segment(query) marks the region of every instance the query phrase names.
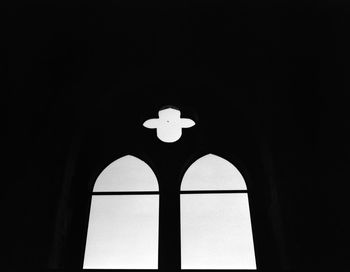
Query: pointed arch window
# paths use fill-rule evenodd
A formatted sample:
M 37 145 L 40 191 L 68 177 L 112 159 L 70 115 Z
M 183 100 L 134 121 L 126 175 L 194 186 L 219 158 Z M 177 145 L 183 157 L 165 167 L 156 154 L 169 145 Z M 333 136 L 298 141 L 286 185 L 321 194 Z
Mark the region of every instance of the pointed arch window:
M 241 174 L 231 163 L 224 159 L 212 154 L 209 154 L 200 158 L 192 164 L 186 172 L 183 178 L 181 188 L 181 269 L 256 269 L 254 248 L 246 184 Z
M 157 178 L 149 166 L 141 160 L 133 156 L 127 155 L 115 161 L 105 168 L 96 180 L 93 190 L 91 203 L 87 238 L 85 250 L 83 269 L 154 269 L 158 268 L 158 232 L 159 210 L 159 194 Z

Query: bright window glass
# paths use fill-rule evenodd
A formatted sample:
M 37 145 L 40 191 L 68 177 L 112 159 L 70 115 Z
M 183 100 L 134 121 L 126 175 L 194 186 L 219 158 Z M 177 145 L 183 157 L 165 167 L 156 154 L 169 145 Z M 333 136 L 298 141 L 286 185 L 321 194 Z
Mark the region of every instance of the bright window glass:
M 156 177 L 152 170 L 146 163 L 139 159 L 131 155 L 127 155 L 113 162 L 105 168 L 96 180 L 93 192 L 108 192 L 133 191 L 158 191 L 158 185 Z
M 158 218 L 159 213 L 158 209 L 159 199 L 159 195 L 95 195 L 92 200 L 84 262 L 84 268 L 89 269 L 97 268 L 102 269 L 156 269 L 158 266 Z
M 256 269 L 254 251 L 253 238 L 252 236 L 248 202 L 246 193 L 241 194 L 185 194 L 181 195 L 181 263 L 183 269 Z
M 158 185 L 156 177 L 150 167 L 144 162 L 132 156 L 125 156 L 110 164 L 99 176 L 96 181 L 91 202 L 89 221 L 83 268 L 86 269 L 158 269 L 158 249 L 159 203 Z
M 245 181 L 239 171 L 229 162 L 215 155 L 209 154 L 199 159 L 191 165 L 184 176 L 181 187 L 181 255 L 181 265 L 182 269 L 256 269 L 254 247 L 248 200 Z
M 209 154 L 205 156 L 200 158 L 191 165 L 184 175 L 181 187 L 182 190 L 246 190 L 246 185 L 244 180 L 242 176 L 235 166 L 226 160 L 212 154 Z

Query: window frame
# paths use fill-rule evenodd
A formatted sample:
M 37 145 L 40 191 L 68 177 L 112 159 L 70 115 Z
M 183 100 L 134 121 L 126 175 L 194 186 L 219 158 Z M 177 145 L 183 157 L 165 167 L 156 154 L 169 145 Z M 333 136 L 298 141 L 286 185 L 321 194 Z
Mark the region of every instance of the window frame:
M 225 154 L 221 155 L 222 152 L 207 152 L 202 150 L 198 152 L 192 152 L 184 161 L 177 177 L 175 178 L 182 181 L 184 175 L 188 168 L 198 159 L 209 154 L 213 154 L 222 158 L 233 164 L 239 171 L 242 175 L 246 183 L 248 194 L 252 232 L 254 243 L 255 258 L 257 269 L 252 270 L 228 269 L 223 270 L 217 269 L 215 270 L 222 271 L 261 271 L 260 250 L 256 245 L 262 245 L 256 230 L 258 228 L 257 223 L 256 214 L 258 213 L 256 210 L 257 206 L 251 203 L 254 198 L 252 187 L 254 188 L 251 175 L 241 159 L 230 154 Z M 79 223 L 83 230 L 82 239 L 80 239 L 80 257 L 79 266 L 82 270 L 84 257 L 88 225 L 88 221 L 91 203 L 91 195 L 93 185 L 102 169 L 111 162 L 126 155 L 132 155 L 144 161 L 153 171 L 157 178 L 158 182 L 162 182 L 156 169 L 154 162 L 147 152 L 140 153 L 132 152 L 118 154 L 118 156 L 112 156 L 108 159 L 106 159 L 102 162 L 93 164 L 92 172 L 91 170 L 86 176 L 90 179 L 88 193 L 85 198 L 85 222 Z M 120 269 L 101 269 L 101 271 L 147 271 L 160 270 L 169 271 L 159 266 L 158 269 L 126 269 L 128 270 Z M 159 210 L 160 214 L 163 208 L 160 202 Z M 160 198 L 162 193 L 160 185 L 159 188 L 159 192 Z M 196 271 L 211 271 L 213 270 L 202 269 Z M 176 267 L 173 271 L 180 271 Z M 99 271 L 99 269 L 94 269 L 90 271 Z M 179 187 L 178 194 L 180 198 L 180 189 Z M 159 256 L 158 262 L 160 263 L 160 253 Z M 184 271 L 189 269 L 180 269 Z M 161 238 L 159 238 L 159 242 L 161 242 Z M 83 269 L 88 271 L 91 269 Z M 181 262 L 178 266 L 181 267 Z M 92 176 L 90 172 L 94 173 Z M 178 240 L 181 240 L 180 236 Z M 272 252 L 275 252 L 274 248 Z

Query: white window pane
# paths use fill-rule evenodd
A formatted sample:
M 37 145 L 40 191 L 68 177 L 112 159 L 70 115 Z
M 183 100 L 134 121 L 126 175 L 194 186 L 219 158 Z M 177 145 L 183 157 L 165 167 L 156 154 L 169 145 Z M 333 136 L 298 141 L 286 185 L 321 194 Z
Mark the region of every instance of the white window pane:
M 183 269 L 256 269 L 255 257 L 247 193 L 242 194 L 181 194 L 181 265 Z
M 242 176 L 236 167 L 226 160 L 217 156 L 212 154 L 209 154 L 200 158 L 192 164 L 186 172 L 182 181 L 181 190 L 246 190 L 246 185 L 244 180 Z
M 146 163 L 139 159 L 133 156 L 127 155 L 113 162 L 108 166 L 104 169 L 97 179 L 94 188 L 93 192 L 120 191 L 158 191 L 158 185 L 156 177 L 153 171 Z
M 157 269 L 158 265 L 158 233 L 159 195 L 97 195 L 92 197 L 92 201 L 90 214 L 88 231 L 84 261 L 84 268 L 87 269 L 99 268 L 104 269 Z

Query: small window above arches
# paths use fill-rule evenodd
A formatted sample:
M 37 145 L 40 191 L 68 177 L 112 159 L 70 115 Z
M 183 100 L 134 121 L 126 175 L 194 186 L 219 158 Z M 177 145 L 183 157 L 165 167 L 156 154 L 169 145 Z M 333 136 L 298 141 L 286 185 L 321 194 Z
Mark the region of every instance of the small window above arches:
M 200 190 L 247 190 L 246 184 L 243 177 L 237 168 L 232 164 L 226 160 L 218 156 L 212 154 L 208 154 L 200 158 L 193 163 L 186 172 L 183 178 L 181 186 L 181 191 Z
M 127 155 L 113 162 L 106 167 L 101 173 L 98 177 L 93 188 L 93 192 L 113 192 L 136 191 L 158 191 L 158 184 L 157 179 L 154 173 L 150 167 L 143 161 L 131 155 Z

